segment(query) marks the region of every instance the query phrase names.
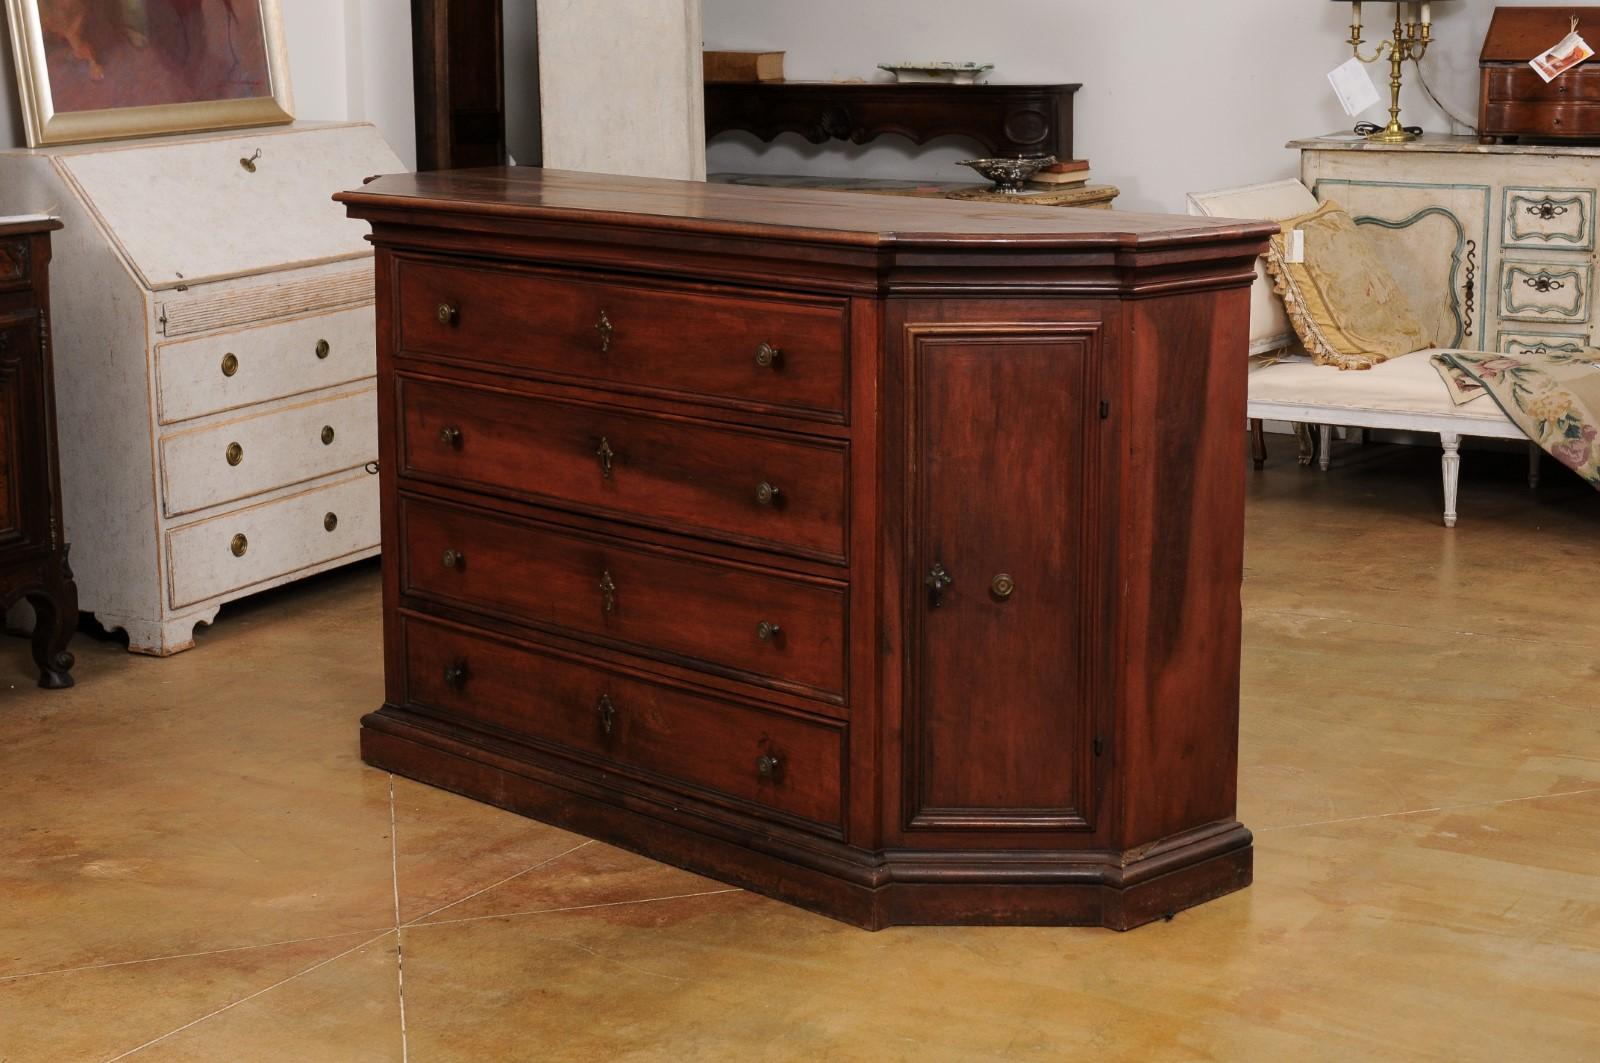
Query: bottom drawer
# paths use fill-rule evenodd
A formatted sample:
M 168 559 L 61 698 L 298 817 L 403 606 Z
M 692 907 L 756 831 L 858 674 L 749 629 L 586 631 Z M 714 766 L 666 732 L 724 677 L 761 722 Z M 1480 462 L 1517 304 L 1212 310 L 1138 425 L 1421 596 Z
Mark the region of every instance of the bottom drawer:
M 380 543 L 377 478 L 362 472 L 351 478 L 170 530 L 167 534 L 168 586 L 171 607 L 179 608 L 371 549 Z
M 525 738 L 682 784 L 784 812 L 805 821 L 836 827 L 842 826 L 842 768 L 845 727 L 842 723 L 813 722 L 621 671 L 552 650 L 513 643 L 441 623 L 405 617 L 402 632 L 408 702 L 424 711 L 499 728 Z

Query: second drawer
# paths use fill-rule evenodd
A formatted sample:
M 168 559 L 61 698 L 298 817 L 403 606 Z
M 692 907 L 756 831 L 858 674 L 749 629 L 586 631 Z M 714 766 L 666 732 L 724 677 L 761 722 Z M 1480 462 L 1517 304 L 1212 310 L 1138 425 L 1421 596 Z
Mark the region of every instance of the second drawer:
M 400 499 L 401 581 L 403 592 L 508 616 L 539 627 L 577 634 L 658 659 L 704 669 L 842 704 L 845 690 L 846 588 L 835 582 L 780 575 L 690 554 L 582 534 L 406 496 Z

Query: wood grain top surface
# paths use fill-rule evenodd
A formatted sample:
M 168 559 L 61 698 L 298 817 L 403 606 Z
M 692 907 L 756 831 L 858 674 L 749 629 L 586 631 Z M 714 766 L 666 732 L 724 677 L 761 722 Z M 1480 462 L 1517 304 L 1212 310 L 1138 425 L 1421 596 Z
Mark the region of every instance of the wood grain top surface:
M 358 217 L 395 209 L 501 217 L 511 220 L 567 220 L 578 214 L 587 222 L 627 227 L 724 235 L 774 234 L 800 241 L 866 246 L 1059 245 L 1065 248 L 1185 246 L 1265 238 L 1278 229 L 1270 223 L 1111 211 L 901 198 L 822 190 L 710 184 L 699 182 L 603 175 L 525 167 L 494 167 L 384 176 L 334 197 Z

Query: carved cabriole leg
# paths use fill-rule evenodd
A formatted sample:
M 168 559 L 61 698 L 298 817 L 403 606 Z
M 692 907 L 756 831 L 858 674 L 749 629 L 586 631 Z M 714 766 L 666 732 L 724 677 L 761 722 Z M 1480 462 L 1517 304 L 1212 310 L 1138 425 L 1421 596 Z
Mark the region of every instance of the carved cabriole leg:
M 63 689 L 73 686 L 74 681 L 69 673 L 76 659 L 66 648 L 78 624 L 78 593 L 66 555 L 63 551 L 53 582 L 47 586 L 27 592 L 26 597 L 34 612 L 35 623 L 32 635 L 32 651 L 35 663 L 40 671 L 39 686 L 48 689 Z
M 140 618 L 122 617 L 97 611 L 94 616 L 107 631 L 119 629 L 124 630 L 129 638 L 129 652 L 161 657 L 170 656 L 194 648 L 194 629 L 201 624 L 211 624 L 220 608 L 215 606 L 174 618 L 159 621 Z
M 1441 433 L 1441 443 L 1443 448 L 1442 465 L 1442 472 L 1444 495 L 1444 507 L 1443 522 L 1445 527 L 1452 528 L 1456 526 L 1457 518 L 1457 503 L 1460 463 L 1460 436 L 1454 433 Z
M 1250 425 L 1253 465 L 1256 470 L 1263 470 L 1267 454 L 1263 420 L 1259 418 L 1251 418 Z
M 1297 461 L 1302 466 L 1311 466 L 1315 456 L 1315 446 L 1314 439 L 1310 426 L 1304 423 L 1296 422 L 1293 427 L 1299 446 Z
M 1529 466 L 1528 471 L 1528 484 L 1531 489 L 1537 489 L 1540 482 L 1543 451 L 1539 445 L 1530 441 L 1528 445 Z
M 1319 439 L 1319 466 L 1321 471 L 1328 472 L 1331 462 L 1331 450 L 1333 434 L 1332 425 L 1321 425 Z

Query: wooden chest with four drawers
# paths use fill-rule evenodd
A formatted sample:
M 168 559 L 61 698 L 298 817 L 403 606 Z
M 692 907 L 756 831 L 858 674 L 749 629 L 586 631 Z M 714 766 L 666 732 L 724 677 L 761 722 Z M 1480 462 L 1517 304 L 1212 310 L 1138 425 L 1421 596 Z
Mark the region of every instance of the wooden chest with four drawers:
M 1235 819 L 1247 291 L 1268 226 L 1093 212 L 1011 208 L 503 169 L 388 177 L 337 197 L 374 226 L 387 703 L 363 722 L 363 754 L 371 763 L 617 843 L 868 927 L 934 922 L 1138 924 L 1247 884 L 1251 836 Z

